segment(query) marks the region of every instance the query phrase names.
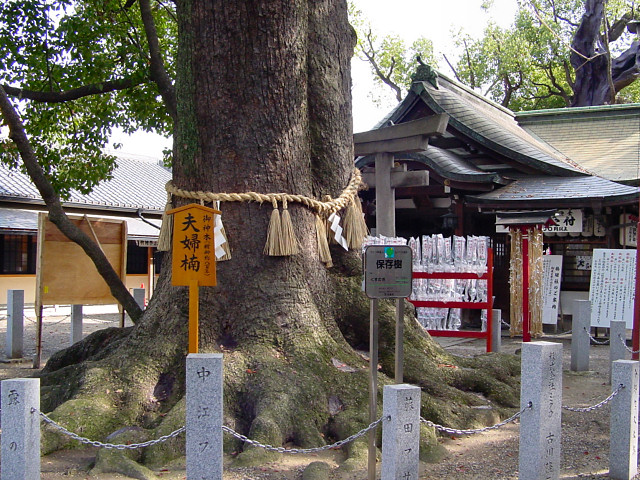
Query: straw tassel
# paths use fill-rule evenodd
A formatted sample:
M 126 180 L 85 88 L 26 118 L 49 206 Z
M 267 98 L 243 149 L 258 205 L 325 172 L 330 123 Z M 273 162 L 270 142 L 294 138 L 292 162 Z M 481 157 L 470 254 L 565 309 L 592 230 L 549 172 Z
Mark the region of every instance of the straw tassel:
M 344 235 L 350 249 L 361 249 L 363 239 L 367 236 L 369 232 L 365 222 L 360 200 L 358 196 L 354 195 L 351 199 L 345 213 L 345 216 L 343 221 Z
M 332 259 L 328 243 L 327 236 L 327 228 L 325 220 L 321 216 L 320 214 L 316 214 L 316 234 L 318 246 L 319 257 L 322 262 L 329 268 L 333 266 Z
M 267 238 L 263 253 L 270 256 L 277 256 L 281 255 L 280 250 L 281 219 L 278 207 L 277 200 L 273 199 L 273 209 L 267 231 Z
M 280 253 L 280 255 L 285 256 L 294 255 L 299 253 L 298 242 L 294 231 L 290 214 L 287 207 L 287 203 L 286 199 L 283 199 L 283 209 L 281 217 Z
M 171 249 L 172 235 L 173 220 L 172 216 L 165 213 L 173 208 L 172 203 L 172 195 L 169 193 L 167 193 L 167 201 L 165 206 L 165 210 L 162 216 L 162 221 L 158 239 L 158 244 L 157 251 L 168 251 Z

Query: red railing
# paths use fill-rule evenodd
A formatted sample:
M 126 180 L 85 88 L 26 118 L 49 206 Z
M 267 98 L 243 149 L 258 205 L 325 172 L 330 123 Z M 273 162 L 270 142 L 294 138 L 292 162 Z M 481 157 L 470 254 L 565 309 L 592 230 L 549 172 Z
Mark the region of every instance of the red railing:
M 413 272 L 412 278 L 439 279 L 480 279 L 487 280 L 487 301 L 483 302 L 432 301 L 426 301 L 408 300 L 416 307 L 441 308 L 480 309 L 487 309 L 487 324 L 485 332 L 458 330 L 428 330 L 431 336 L 452 337 L 486 338 L 486 352 L 492 352 L 493 300 L 493 250 L 489 247 L 487 262 L 487 272 L 483 274 L 469 273 L 443 272 L 435 272 L 431 273 L 423 272 Z

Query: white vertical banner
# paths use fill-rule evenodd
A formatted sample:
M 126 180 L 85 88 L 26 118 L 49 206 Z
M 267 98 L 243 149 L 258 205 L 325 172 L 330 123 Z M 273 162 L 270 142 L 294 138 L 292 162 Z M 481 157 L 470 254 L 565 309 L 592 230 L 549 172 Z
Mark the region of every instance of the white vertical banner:
M 543 272 L 542 295 L 543 300 L 542 319 L 542 324 L 557 324 L 560 296 L 560 288 L 562 273 L 562 255 L 543 255 Z
M 591 313 L 591 326 L 609 328 L 611 320 L 620 321 L 625 321 L 628 329 L 632 329 L 635 291 L 636 249 L 594 249 L 592 265 L 589 298 L 592 306 Z

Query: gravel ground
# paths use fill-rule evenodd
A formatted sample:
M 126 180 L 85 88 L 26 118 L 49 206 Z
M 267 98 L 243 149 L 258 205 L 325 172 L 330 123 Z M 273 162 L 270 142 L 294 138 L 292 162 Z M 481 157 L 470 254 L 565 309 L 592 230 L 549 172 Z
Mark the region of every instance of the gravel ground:
M 436 478 L 470 480 L 516 480 L 518 476 L 518 444 L 519 426 L 517 422 L 496 430 L 471 436 L 441 436 L 441 441 L 447 452 L 445 458 L 437 464 L 421 464 L 421 479 Z M 589 413 L 577 413 L 564 410 L 562 420 L 562 479 L 608 479 L 609 423 L 610 408 L 606 406 Z M 594 405 L 608 396 L 612 390 L 608 382 L 609 368 L 609 346 L 592 345 L 590 355 L 590 371 L 578 373 L 570 372 L 570 337 L 566 335 L 547 335 L 541 340 L 563 342 L 563 405 L 582 407 Z M 330 480 L 362 480 L 368 478 L 365 471 L 343 472 L 337 467 L 344 458 L 341 451 L 331 451 L 318 455 L 289 455 L 275 462 L 252 468 L 225 467 L 224 480 L 300 480 L 305 467 L 313 462 L 322 461 L 330 466 Z M 42 480 L 80 479 L 112 480 L 130 478 L 116 474 L 91 475 L 89 471 L 96 455 L 96 449 L 91 447 L 78 450 L 64 450 L 42 458 Z M 70 340 L 70 307 L 46 308 L 43 335 L 42 366 L 55 351 L 68 345 Z M 0 363 L 0 379 L 25 377 L 33 374 L 32 359 L 35 352 L 35 316 L 32 310 L 25 310 L 25 331 L 24 362 Z M 83 331 L 85 335 L 93 331 L 110 326 L 120 326 L 120 317 L 115 306 L 102 307 L 85 307 Z M 438 339 L 446 349 L 457 355 L 472 356 L 484 353 L 484 340 Z M 177 465 L 156 471 L 157 478 L 173 480 L 186 478 L 184 466 Z M 521 345 L 520 340 L 503 337 L 503 352 L 516 354 Z M 6 331 L 6 310 L 0 310 L 0 338 Z

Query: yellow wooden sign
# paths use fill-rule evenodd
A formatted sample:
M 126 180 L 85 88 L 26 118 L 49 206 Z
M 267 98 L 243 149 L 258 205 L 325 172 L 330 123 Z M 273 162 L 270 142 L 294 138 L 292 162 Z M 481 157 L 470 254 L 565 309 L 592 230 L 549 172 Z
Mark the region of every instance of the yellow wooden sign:
M 172 262 L 172 285 L 177 286 L 189 286 L 189 336 L 188 349 L 189 353 L 198 353 L 199 347 L 199 286 L 216 286 L 216 268 L 214 234 L 214 215 L 222 212 L 196 204 L 190 204 L 179 208 L 170 210 L 165 213 L 173 215 Z
M 200 286 L 216 286 L 216 264 L 214 238 L 214 214 L 220 214 L 220 211 L 197 204 L 191 204 L 166 212 L 173 215 L 172 264 L 172 286 L 190 286 L 194 280 Z

